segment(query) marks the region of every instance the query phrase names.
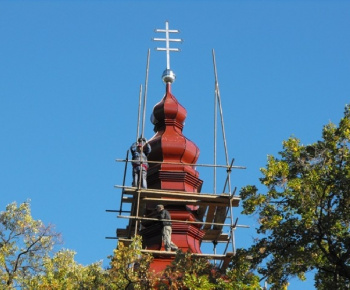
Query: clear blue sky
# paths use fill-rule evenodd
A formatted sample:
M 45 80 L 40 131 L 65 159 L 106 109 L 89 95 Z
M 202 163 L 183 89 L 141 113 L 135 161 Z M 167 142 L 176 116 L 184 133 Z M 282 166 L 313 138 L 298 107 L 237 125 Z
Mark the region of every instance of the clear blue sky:
M 268 153 L 276 155 L 282 148 L 282 141 L 294 134 L 304 145 L 320 139 L 322 126 L 331 121 L 337 123 L 342 116 L 345 104 L 350 102 L 350 1 L 132 1 L 0 1 L 0 180 L 1 188 L 0 211 L 11 201 L 22 202 L 30 198 L 34 217 L 46 223 L 53 223 L 64 238 L 63 247 L 76 250 L 78 262 L 86 264 L 103 259 L 105 265 L 116 244 L 116 240 L 105 240 L 105 236 L 113 236 L 117 227 L 123 227 L 125 222 L 104 210 L 120 208 L 120 191 L 113 186 L 122 183 L 124 165 L 114 160 L 125 157 L 126 151 L 136 136 L 139 85 L 145 81 L 147 49 L 151 49 L 146 126 L 146 138 L 153 137 L 153 131 L 149 118 L 152 108 L 162 97 L 165 90 L 160 77 L 166 65 L 164 53 L 153 50 L 159 43 L 151 42 L 155 28 L 163 28 L 167 19 L 171 29 L 180 29 L 184 43 L 179 45 L 182 51 L 171 55 L 171 66 L 178 77 L 171 90 L 188 113 L 183 134 L 198 145 L 201 151 L 199 163 L 212 163 L 214 78 L 211 50 L 215 48 L 229 155 L 236 160 L 234 164 L 246 166 L 247 170 L 237 170 L 232 173 L 232 183 L 239 188 L 248 184 L 259 185 L 260 169 L 265 165 Z M 256 219 L 244 217 L 236 210 L 240 224 L 247 224 L 252 228 L 236 230 L 237 247 L 247 247 L 255 236 Z M 212 192 L 212 171 L 199 168 L 200 176 L 204 181 L 202 192 Z M 312 281 L 302 284 L 293 280 L 290 289 L 312 289 Z M 218 191 L 224 182 L 224 172 L 218 171 Z M 225 163 L 221 144 L 219 163 Z M 130 171 L 126 183 L 132 182 Z

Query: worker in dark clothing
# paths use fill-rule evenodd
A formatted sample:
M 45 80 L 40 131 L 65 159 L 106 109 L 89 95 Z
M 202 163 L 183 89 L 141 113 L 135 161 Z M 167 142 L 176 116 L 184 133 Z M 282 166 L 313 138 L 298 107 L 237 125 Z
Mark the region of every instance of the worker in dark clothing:
M 138 142 L 133 143 L 130 148 L 132 154 L 132 158 L 133 162 L 132 161 L 133 171 L 132 170 L 133 178 L 133 182 L 132 186 L 137 187 L 141 181 L 141 187 L 143 188 L 147 188 L 147 172 L 148 168 L 147 157 L 151 151 L 151 147 L 147 142 L 145 138 L 140 138 L 139 137 Z
M 171 240 L 172 227 L 171 224 L 171 218 L 170 213 L 166 210 L 165 210 L 163 205 L 157 205 L 156 209 L 158 214 L 158 218 L 165 221 L 161 221 L 162 225 L 162 237 L 164 244 L 165 250 L 168 251 L 176 251 L 178 248 Z

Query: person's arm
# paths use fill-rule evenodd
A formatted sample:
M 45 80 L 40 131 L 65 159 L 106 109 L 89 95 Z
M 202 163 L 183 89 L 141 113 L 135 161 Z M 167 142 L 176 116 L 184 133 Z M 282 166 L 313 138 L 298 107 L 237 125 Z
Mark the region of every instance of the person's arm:
M 171 220 L 171 218 L 170 213 L 166 210 L 162 211 L 164 212 L 164 216 L 163 219 L 170 220 Z
M 151 147 L 149 143 L 146 143 L 145 147 L 144 148 L 144 152 L 147 156 L 151 151 Z
M 134 154 L 136 152 L 137 148 L 137 143 L 136 142 L 132 144 L 130 148 L 132 154 Z

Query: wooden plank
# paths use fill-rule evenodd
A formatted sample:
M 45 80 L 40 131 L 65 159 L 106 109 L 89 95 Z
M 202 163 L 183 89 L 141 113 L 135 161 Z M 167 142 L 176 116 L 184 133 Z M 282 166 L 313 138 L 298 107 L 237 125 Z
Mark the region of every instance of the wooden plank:
M 213 204 L 214 203 L 207 202 L 203 202 L 199 200 L 187 199 L 177 199 L 173 198 L 169 199 L 165 198 L 158 199 L 160 198 L 154 198 L 144 197 L 146 198 L 141 198 L 141 201 L 144 202 L 160 202 L 163 204 L 177 204 L 182 205 L 184 204 L 189 205 L 208 206 Z M 226 207 L 227 205 L 227 203 L 215 203 L 216 206 Z
M 204 217 L 208 207 L 208 205 L 202 205 L 204 204 L 200 205 L 199 206 L 199 207 L 197 211 L 197 213 L 199 220 L 203 220 Z
M 129 228 L 123 229 L 120 228 L 116 230 L 117 237 L 118 239 L 123 238 L 127 238 L 131 237 L 129 235 Z M 131 232 L 131 236 L 133 236 L 134 230 L 134 228 L 132 228 Z
M 217 207 L 214 219 L 214 223 L 224 223 L 226 219 L 227 215 L 227 207 Z M 222 230 L 223 227 L 219 225 L 215 225 L 214 224 L 213 229 L 218 230 Z
M 214 241 L 223 242 L 227 242 L 229 241 L 229 237 L 228 234 L 220 232 L 222 231 L 220 230 L 207 230 L 205 234 L 203 238 L 202 237 L 202 242 L 206 242 L 210 241 L 210 242 Z
M 132 239 L 128 239 L 120 238 L 119 237 L 118 242 L 122 242 L 124 246 L 128 247 L 132 242 Z
M 181 220 L 171 219 L 164 219 L 161 221 L 168 221 L 176 223 L 193 224 L 198 224 L 203 225 L 208 224 L 209 226 L 218 225 L 227 226 L 231 226 L 231 224 L 216 224 L 212 222 L 208 223 L 199 221 Z M 153 218 L 130 216 L 125 216 L 119 215 L 116 217 L 121 218 L 130 219 L 134 220 L 145 221 L 154 221 L 158 222 L 160 220 L 157 218 Z
M 203 227 L 203 229 L 204 231 L 209 229 L 211 228 L 211 224 L 214 218 L 215 213 L 216 209 L 216 207 L 214 206 L 209 206 L 206 217 L 206 223 L 209 223 L 207 224 Z
M 196 253 L 191 253 L 191 256 L 205 258 L 212 260 L 214 259 L 217 260 L 223 260 L 225 259 L 227 255 L 219 254 L 214 254 Z M 148 253 L 156 256 L 158 255 L 175 256 L 176 254 L 176 252 L 151 250 L 147 250 L 145 249 L 140 251 L 143 253 Z
M 127 237 L 127 234 L 128 230 L 124 229 L 117 229 L 116 234 L 117 232 L 117 236 L 118 238 L 123 237 Z
M 161 197 L 166 198 L 166 197 L 171 198 L 195 199 L 212 203 L 220 203 L 225 204 L 229 206 L 230 202 L 230 199 L 232 199 L 232 206 L 235 207 L 239 206 L 239 201 L 242 199 L 238 196 L 232 196 L 229 194 L 222 194 L 218 195 L 212 194 L 204 194 L 202 193 L 196 194 L 188 192 L 178 191 L 162 190 L 142 189 L 140 193 L 141 197 L 152 197 L 157 198 Z M 124 188 L 124 191 L 130 193 L 138 193 L 134 188 Z
M 226 269 L 228 266 L 234 255 L 235 254 L 231 252 L 227 252 L 229 253 L 226 253 L 226 257 L 223 259 L 223 263 L 221 267 L 221 270 L 226 270 Z

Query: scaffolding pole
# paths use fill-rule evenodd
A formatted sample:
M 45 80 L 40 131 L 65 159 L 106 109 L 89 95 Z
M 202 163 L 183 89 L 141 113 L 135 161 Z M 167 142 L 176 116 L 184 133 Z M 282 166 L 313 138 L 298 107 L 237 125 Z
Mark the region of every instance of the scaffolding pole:
M 220 92 L 219 87 L 217 72 L 215 56 L 215 52 L 213 48 L 212 52 L 214 69 L 215 81 L 215 93 L 217 101 L 219 108 L 221 120 L 222 133 L 223 137 L 224 147 L 225 151 L 226 163 L 227 167 L 229 165 L 228 152 L 226 140 L 225 130 L 224 125 L 223 112 L 222 108 Z M 230 178 L 228 178 L 229 193 L 231 191 L 231 187 Z
M 139 94 L 139 100 L 138 115 L 137 130 L 136 139 L 136 143 L 139 137 L 140 131 L 140 124 L 141 108 L 142 92 L 142 84 L 140 85 Z
M 177 165 L 189 166 L 196 167 L 194 166 L 203 167 L 209 167 L 224 168 L 228 169 L 232 168 L 237 169 L 246 169 L 246 167 L 244 166 L 223 165 L 204 164 L 195 164 L 179 162 L 172 162 L 156 161 L 152 161 L 148 160 L 147 163 L 152 164 L 158 164 Z M 117 162 L 140 162 L 137 160 L 133 160 L 119 159 L 114 160 Z
M 127 216 L 120 215 L 116 216 L 119 218 L 130 219 L 140 220 L 155 221 L 159 222 L 162 221 L 167 221 L 176 223 L 193 224 L 198 224 L 205 225 L 207 224 L 212 225 L 227 226 L 231 226 L 231 224 L 220 223 L 216 223 L 210 222 L 211 223 L 205 222 L 193 221 L 183 220 L 165 219 L 151 218 L 136 216 Z M 249 226 L 241 225 L 237 225 L 236 223 L 235 227 L 245 228 L 249 228 Z
M 150 53 L 150 49 L 148 49 L 147 58 L 146 69 L 145 86 L 143 102 L 143 108 L 142 125 L 141 138 L 144 138 L 145 120 L 146 108 L 147 100 L 148 80 L 149 71 Z M 133 162 L 140 162 L 140 170 L 138 178 L 138 185 L 139 191 L 141 188 L 143 171 L 144 169 L 142 165 L 142 160 L 137 160 Z M 140 190 L 138 193 L 136 208 L 136 216 L 140 215 L 139 214 Z M 137 234 L 138 222 L 136 219 L 135 224 L 135 235 Z M 143 153 L 143 147 L 141 147 L 141 157 Z M 141 93 L 140 91 L 140 95 L 141 97 Z

